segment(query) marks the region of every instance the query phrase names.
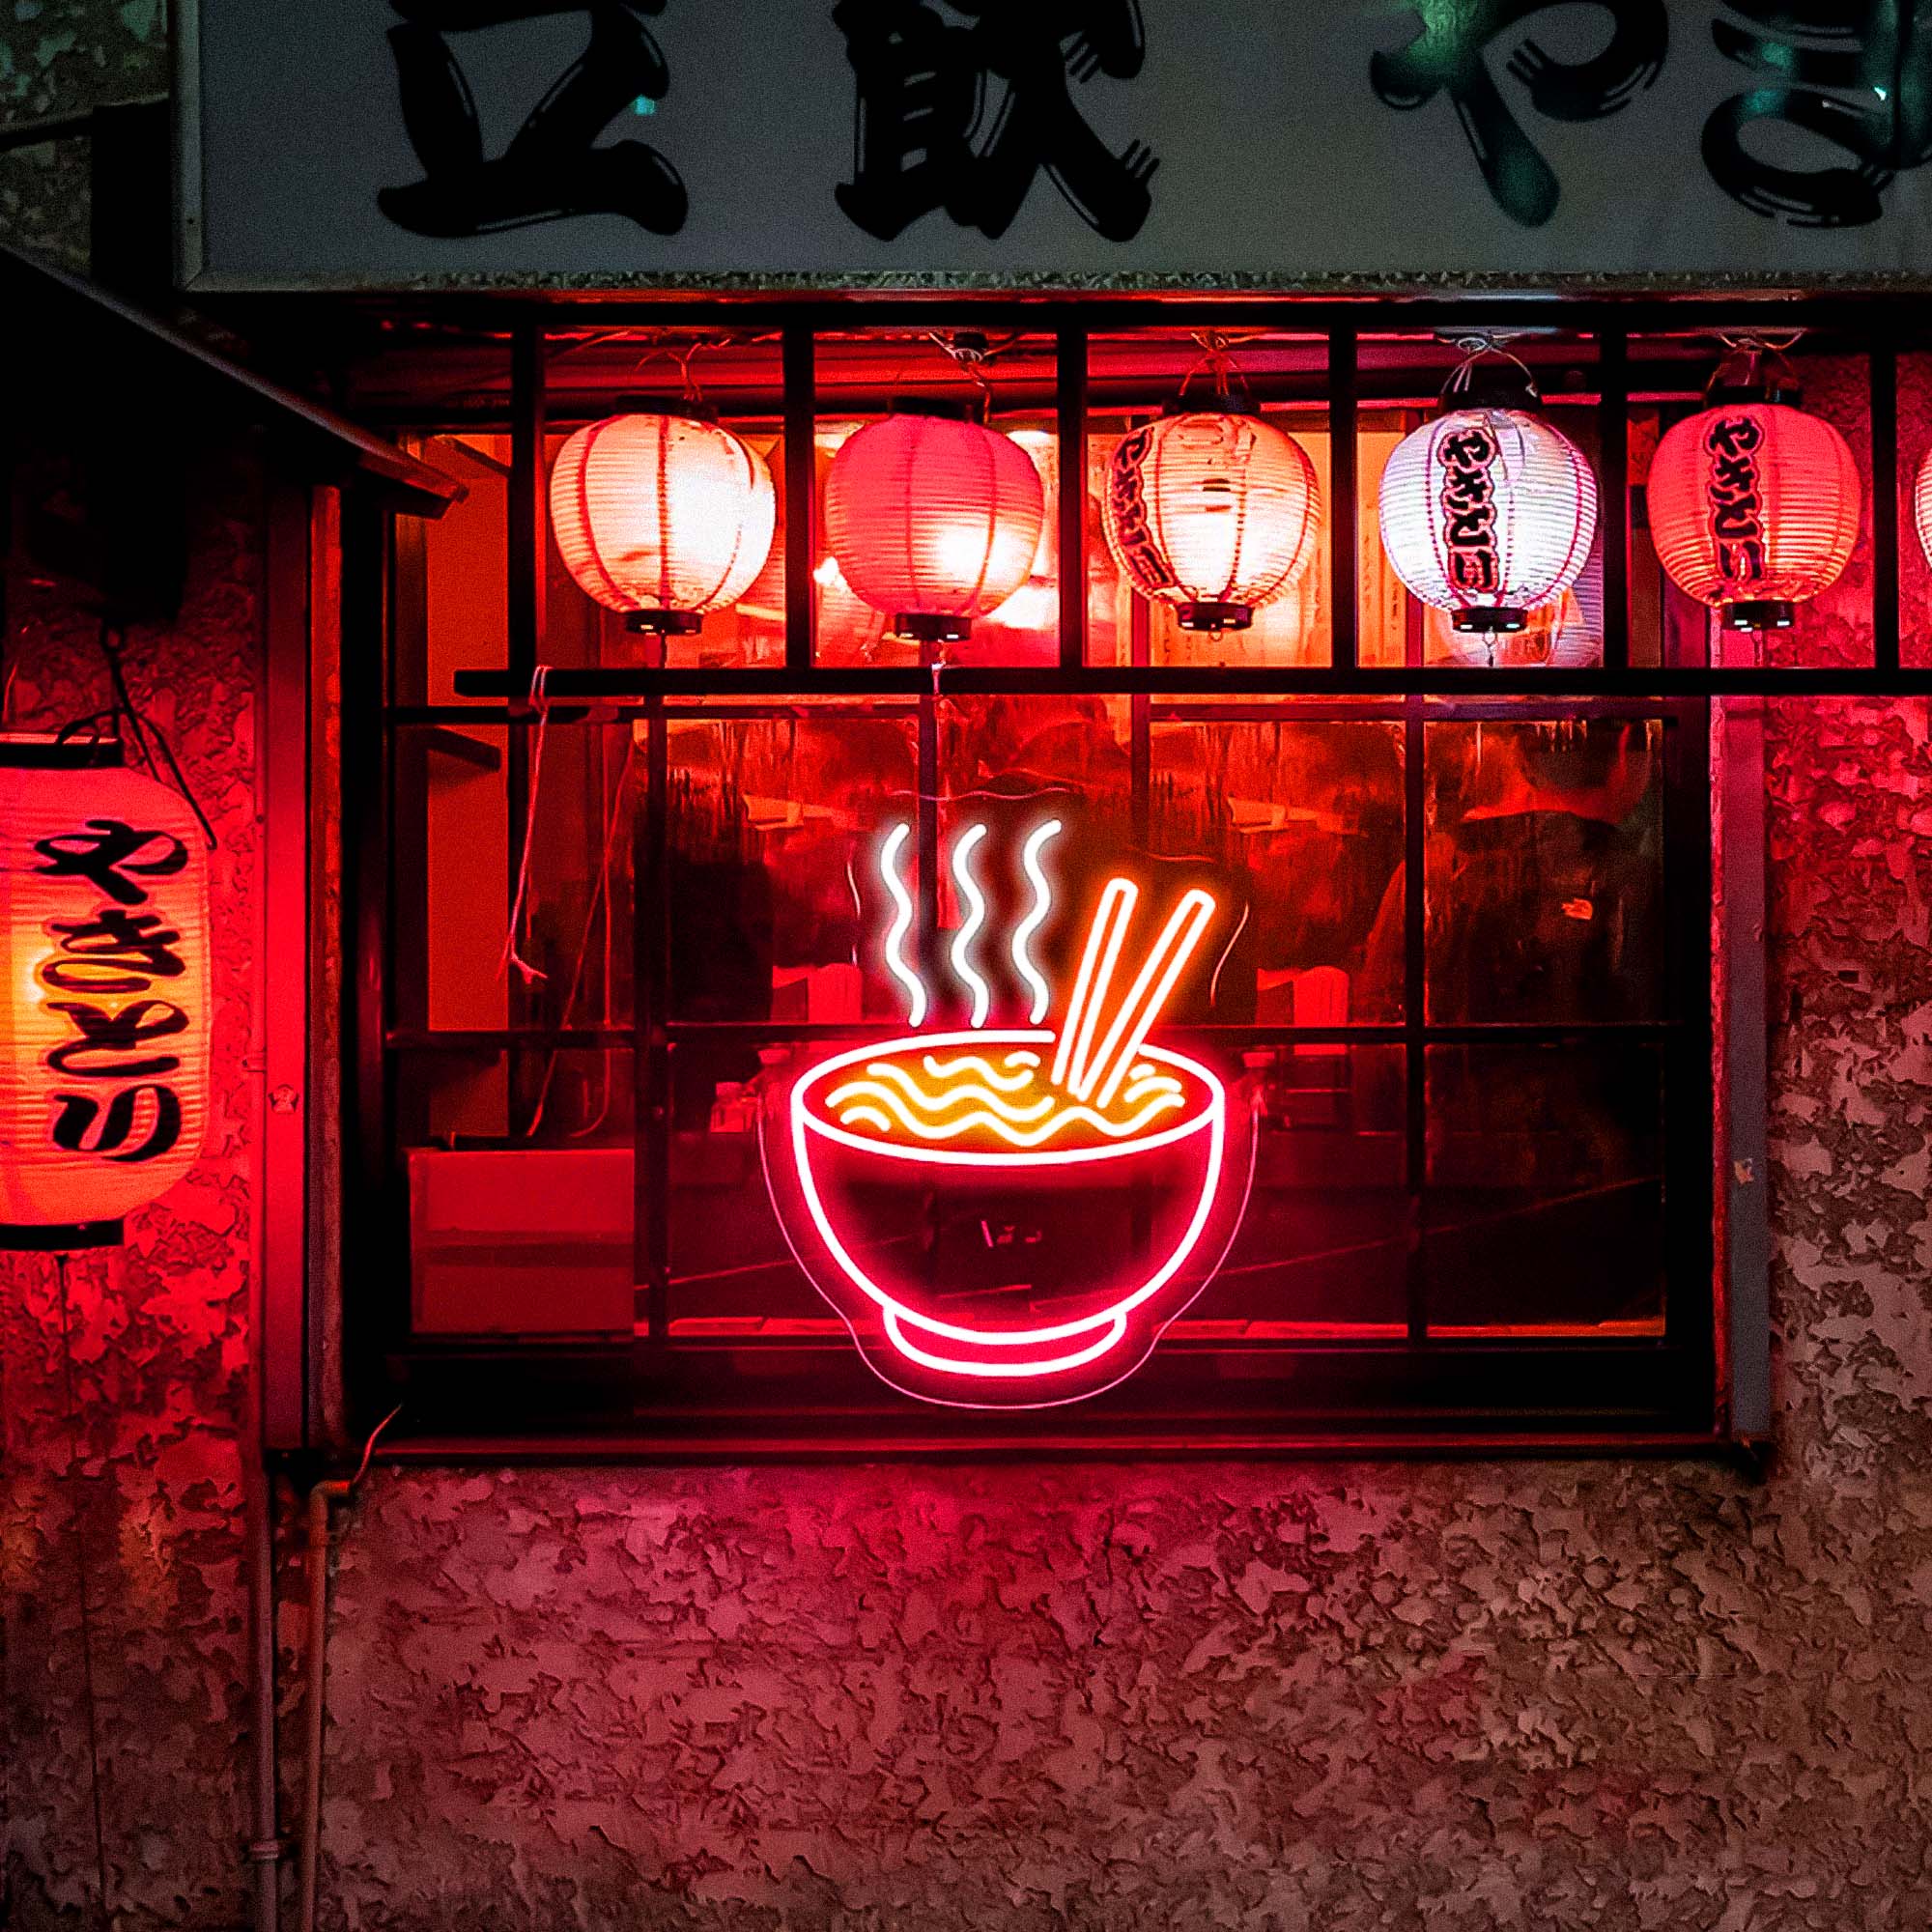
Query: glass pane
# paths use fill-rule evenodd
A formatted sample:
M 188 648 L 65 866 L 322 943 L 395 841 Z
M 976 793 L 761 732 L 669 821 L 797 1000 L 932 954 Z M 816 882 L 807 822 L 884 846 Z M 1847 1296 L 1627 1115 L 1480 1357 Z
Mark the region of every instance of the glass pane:
M 1661 1050 L 1647 1044 L 1574 1041 L 1523 1047 L 1440 1046 L 1427 1049 L 1426 1281 L 1432 1329 L 1481 1326 L 1514 1332 L 1575 1328 L 1645 1335 L 1661 1333 L 1664 1307 L 1662 1065 Z
M 1543 1023 L 1583 1024 L 1658 1019 L 1662 1013 L 1662 725 L 1654 721 L 1433 724 L 1427 728 L 1427 1014 L 1435 1024 Z
M 398 1021 L 405 1027 L 440 1031 L 628 1026 L 632 1011 L 632 830 L 641 798 L 641 766 L 628 726 L 553 723 L 547 727 L 405 725 L 396 733 L 396 996 Z M 527 978 L 504 953 L 526 824 L 531 827 L 515 956 L 530 970 Z M 521 809 L 512 822 L 512 779 Z
M 671 1010 L 673 1020 L 845 1023 L 892 1015 L 891 990 L 862 911 L 877 832 L 892 816 L 910 817 L 916 766 L 914 725 L 908 717 L 799 718 L 668 722 Z
M 633 1321 L 632 1054 L 628 1046 L 605 1050 L 410 1053 L 398 1063 L 402 1136 L 410 1207 L 412 1328 L 417 1334 L 547 1337 L 629 1331 Z
M 1335 1330 L 1377 1330 L 1385 1339 L 1405 1333 L 1406 1235 L 1404 1049 L 1310 1043 L 1255 1050 L 1244 1056 L 1248 1093 L 1260 1095 L 1253 1180 L 1243 1220 L 1222 1270 L 1189 1312 L 1189 1322 L 1237 1322 L 1227 1339 L 1292 1341 L 1320 1339 Z
M 1268 724 L 1159 724 L 1151 728 L 1150 838 L 1156 854 L 1201 857 L 1225 869 L 1249 909 L 1246 923 L 1222 964 L 1212 1012 L 1220 1022 L 1303 1026 L 1399 1022 L 1403 1015 L 1400 874 L 1404 849 L 1401 727 L 1378 723 L 1304 723 L 1287 719 Z

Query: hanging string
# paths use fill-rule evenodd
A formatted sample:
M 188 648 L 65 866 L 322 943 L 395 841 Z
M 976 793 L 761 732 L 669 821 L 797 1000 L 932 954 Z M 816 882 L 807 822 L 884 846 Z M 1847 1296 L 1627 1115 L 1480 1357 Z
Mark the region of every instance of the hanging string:
M 609 805 L 599 871 L 580 939 L 572 978 L 558 1023 L 559 1031 L 569 1028 L 582 985 L 591 934 L 601 905 L 608 905 L 609 874 L 628 779 L 635 757 L 636 736 L 627 741 L 626 753 Z M 525 1138 L 534 1138 L 543 1119 L 560 1050 L 554 1047 L 547 1057 L 544 1074 Z M 608 950 L 611 922 L 608 909 L 605 914 L 605 931 Z M 607 956 L 606 984 L 608 998 L 609 967 Z
M 97 1695 L 93 1662 L 92 1582 L 85 1520 L 77 1487 L 81 1470 L 81 1427 L 72 1345 L 71 1301 L 68 1254 L 56 1251 L 54 1258 L 58 1286 L 63 1374 L 69 1435 L 68 1476 L 78 1584 L 84 1699 L 96 1856 L 99 1923 L 105 1928 L 111 1925 Z
M 1502 345 L 1504 338 L 1487 332 L 1462 335 L 1451 339 L 1453 346 L 1463 352 L 1463 359 L 1450 373 L 1438 394 L 1438 403 L 1446 407 L 1451 399 L 1471 388 L 1475 366 L 1487 357 L 1494 357 L 1511 363 L 1520 372 L 1528 394 L 1533 401 L 1540 400 L 1540 392 L 1533 372 L 1523 358 Z
M 97 639 L 107 667 L 111 700 L 108 707 L 71 721 L 55 735 L 61 744 L 84 735 L 90 739 L 115 738 L 131 747 L 143 767 L 156 781 L 176 791 L 190 806 L 211 852 L 219 844 L 211 821 L 188 781 L 164 732 L 155 721 L 135 704 L 124 672 L 125 634 L 109 620 L 101 619 Z
M 525 923 L 545 748 L 550 718 L 547 682 L 551 668 L 544 664 L 534 669 L 528 700 L 538 711 L 536 733 L 532 750 L 528 799 L 521 851 L 518 880 L 497 975 L 500 980 L 514 964 L 527 986 L 548 977 L 526 961 L 519 950 L 519 933 L 526 930 Z
M 1768 358 L 1777 372 L 1795 386 L 1796 377 L 1786 354 L 1802 339 L 1804 330 L 1792 330 L 1776 337 L 1758 332 L 1749 332 L 1734 335 L 1717 330 L 1716 338 L 1726 353 L 1718 362 L 1706 386 L 1707 397 L 1723 380 L 1725 371 L 1740 356 L 1744 357 L 1745 367 L 1740 386 L 1748 388 L 1757 385 L 1761 363 Z

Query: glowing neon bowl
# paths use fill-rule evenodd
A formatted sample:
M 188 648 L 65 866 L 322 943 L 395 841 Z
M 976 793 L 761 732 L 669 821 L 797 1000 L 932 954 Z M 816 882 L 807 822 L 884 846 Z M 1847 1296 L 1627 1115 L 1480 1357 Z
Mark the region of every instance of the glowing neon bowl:
M 845 1050 L 807 1069 L 766 1117 L 767 1169 L 780 1217 L 802 1266 L 842 1316 L 871 1365 L 895 1384 L 929 1399 L 978 1405 L 1045 1405 L 1091 1393 L 1129 1374 L 1214 1271 L 1230 1233 L 1223 1210 L 1230 1122 L 1224 1084 L 1207 1065 L 1167 1049 L 1143 1045 L 1121 1095 L 1109 1108 L 1076 1108 L 1026 1079 L 1025 1065 L 1050 1057 L 1055 1036 L 1037 1029 L 991 1029 L 906 1037 Z M 1012 1119 L 998 1126 L 982 1102 L 988 1081 L 1003 1088 Z

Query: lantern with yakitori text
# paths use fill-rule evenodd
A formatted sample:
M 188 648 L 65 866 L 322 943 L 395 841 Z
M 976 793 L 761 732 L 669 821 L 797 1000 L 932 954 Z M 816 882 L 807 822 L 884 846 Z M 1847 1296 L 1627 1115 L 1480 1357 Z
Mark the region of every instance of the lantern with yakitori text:
M 1412 595 L 1450 613 L 1453 630 L 1484 640 L 1524 629 L 1528 612 L 1559 597 L 1577 582 L 1588 558 L 1596 531 L 1599 496 L 1590 467 L 1576 445 L 1545 418 L 1521 409 L 1480 407 L 1448 411 L 1410 434 L 1390 455 L 1381 479 L 1378 515 L 1382 542 L 1391 566 Z
M 824 504 L 827 542 L 847 586 L 873 608 L 890 614 L 895 632 L 926 641 L 960 641 L 970 637 L 973 619 L 996 610 L 1027 581 L 1038 551 L 1044 517 L 1044 492 L 1035 462 L 1014 440 L 975 422 L 923 412 L 895 414 L 857 430 L 839 448 L 827 476 Z
M 8 999 L 0 1014 L 0 1246 L 52 1250 L 117 1241 L 122 1217 L 155 1200 L 185 1174 L 200 1151 L 207 1121 L 211 1005 L 207 853 L 192 810 L 177 792 L 121 765 L 115 744 L 0 738 L 0 943 Z
M 1693 598 L 1719 611 L 1726 630 L 1790 628 L 1797 604 L 1814 598 L 1836 582 L 1851 559 L 1859 535 L 1863 497 L 1855 459 L 1843 436 L 1826 420 L 1789 405 L 1782 390 L 1767 401 L 1762 390 L 1743 393 L 1674 425 L 1660 440 L 1646 487 L 1650 526 L 1660 562 L 1672 581 Z
M 1195 632 L 1248 629 L 1255 610 L 1283 593 L 1305 568 L 1316 551 L 1321 495 L 1313 465 L 1295 439 L 1255 413 L 1182 409 L 1131 431 L 1120 440 L 1111 461 L 1102 516 L 1107 542 L 1122 570 L 1144 596 L 1177 606 L 1179 626 Z
M 617 414 L 579 429 L 567 440 L 553 469 L 550 494 L 552 528 L 564 562 L 581 587 L 597 602 L 623 614 L 628 630 L 688 636 L 700 630 L 704 614 L 735 603 L 759 575 L 771 551 L 776 516 L 774 485 L 763 457 L 729 430 L 698 416 L 652 412 Z

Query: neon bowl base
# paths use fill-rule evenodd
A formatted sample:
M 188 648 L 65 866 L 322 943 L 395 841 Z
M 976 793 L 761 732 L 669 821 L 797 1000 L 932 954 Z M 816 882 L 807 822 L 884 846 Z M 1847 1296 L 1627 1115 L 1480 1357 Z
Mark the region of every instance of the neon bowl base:
M 871 1366 L 894 1385 L 928 1400 L 979 1406 L 1038 1406 L 1086 1396 L 1130 1374 L 1213 1271 L 1230 1232 L 1220 1211 L 1228 1165 L 1229 1112 L 1223 1083 L 1200 1062 L 1148 1045 L 1139 1057 L 1181 1078 L 1184 1099 L 1179 1115 L 1122 1142 L 1025 1150 L 935 1146 L 847 1131 L 822 1107 L 825 1094 L 871 1060 L 951 1047 L 985 1055 L 1024 1048 L 1051 1053 L 1052 1035 L 1034 1030 L 985 1030 L 906 1037 L 852 1048 L 807 1069 L 765 1116 L 766 1162 L 776 1207 L 800 1264 L 842 1317 Z

